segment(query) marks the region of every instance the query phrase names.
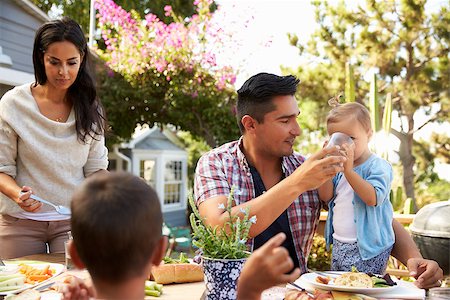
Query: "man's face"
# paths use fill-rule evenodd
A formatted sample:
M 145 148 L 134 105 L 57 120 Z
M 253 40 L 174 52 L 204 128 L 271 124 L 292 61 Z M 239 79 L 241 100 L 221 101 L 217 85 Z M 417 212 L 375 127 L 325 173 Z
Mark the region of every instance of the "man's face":
M 256 141 L 259 151 L 266 154 L 278 157 L 292 155 L 295 138 L 301 134 L 301 130 L 296 119 L 300 113 L 297 102 L 294 96 L 288 95 L 274 97 L 272 101 L 276 108 L 272 111 L 266 114 L 262 123 L 257 122 L 255 131 L 256 137 Z

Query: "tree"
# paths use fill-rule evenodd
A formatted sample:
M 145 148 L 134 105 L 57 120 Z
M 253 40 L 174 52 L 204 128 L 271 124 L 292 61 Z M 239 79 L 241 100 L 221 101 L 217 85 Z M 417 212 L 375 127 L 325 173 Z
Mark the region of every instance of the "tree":
M 414 135 L 428 124 L 434 122 L 442 123 L 448 121 L 450 84 L 449 59 L 449 39 L 448 26 L 450 19 L 449 4 L 443 4 L 436 13 L 428 13 L 425 8 L 427 1 L 423 0 L 385 1 L 366 0 L 365 8 L 359 6 L 355 9 L 351 9 L 342 1 L 336 6 L 329 5 L 327 1 L 313 1 L 316 17 L 319 27 L 306 45 L 299 43 L 295 35 L 290 36 L 291 43 L 299 48 L 300 53 L 310 57 L 315 62 L 312 67 L 307 68 L 299 67 L 296 71 L 302 82 L 298 95 L 306 109 L 313 108 L 305 114 L 317 115 L 321 116 L 306 123 L 307 129 L 313 129 L 317 119 L 323 120 L 324 112 L 328 111 L 326 99 L 342 91 L 345 83 L 345 66 L 347 62 L 353 62 L 356 91 L 356 101 L 364 103 L 367 99 L 369 86 L 363 79 L 363 75 L 370 70 L 376 70 L 379 80 L 380 93 L 392 93 L 393 111 L 401 121 L 400 129 L 391 129 L 391 133 L 399 139 L 400 145 L 398 153 L 403 169 L 403 183 L 407 197 L 415 199 L 415 180 L 420 179 L 417 175 L 416 154 L 413 146 L 420 142 L 414 140 Z M 422 109 L 430 119 L 416 125 L 415 112 Z M 448 147 L 448 137 L 443 136 L 434 140 L 437 148 Z
M 157 16 L 161 20 L 167 24 L 171 21 L 170 17 L 165 16 L 164 5 L 171 5 L 175 14 L 185 17 L 189 17 L 195 14 L 195 7 L 192 1 L 170 0 L 115 0 L 115 3 L 128 11 L 133 10 L 137 12 L 141 17 L 145 17 L 146 14 L 151 13 Z M 90 0 L 79 0 L 75 1 L 61 0 L 33 0 L 31 1 L 47 14 L 52 8 L 52 7 L 61 9 L 64 15 L 72 18 L 80 24 L 84 32 L 88 32 L 89 28 Z M 215 9 L 215 3 L 211 6 Z
M 129 96 L 103 100 L 109 116 L 113 118 L 111 123 L 113 130 L 119 130 L 126 118 L 127 124 L 148 123 L 151 127 L 154 123 L 171 124 L 182 130 L 188 131 L 196 138 L 202 138 L 212 147 L 237 137 L 239 133 L 235 121 L 234 111 L 235 97 L 233 84 L 235 80 L 235 72 L 230 66 L 219 66 L 216 62 L 216 51 L 228 38 L 220 26 L 212 21 L 211 5 L 213 1 L 203 0 L 196 0 L 196 14 L 189 18 L 183 18 L 175 14 L 169 5 L 164 8 L 166 15 L 172 17 L 174 21 L 168 25 L 152 14 L 147 14 L 143 20 L 136 11 L 128 12 L 110 0 L 97 0 L 96 5 L 98 12 L 98 23 L 106 46 L 105 50 L 97 49 L 99 55 L 116 74 L 122 75 L 134 90 Z M 122 137 L 127 134 L 122 132 Z

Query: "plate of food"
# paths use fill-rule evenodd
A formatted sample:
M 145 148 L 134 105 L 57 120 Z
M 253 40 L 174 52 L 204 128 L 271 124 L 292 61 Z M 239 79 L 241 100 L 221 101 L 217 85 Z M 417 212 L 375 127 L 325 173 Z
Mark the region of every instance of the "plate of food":
M 396 283 L 392 281 L 388 275 L 384 277 L 380 275 L 367 274 L 362 272 L 320 272 L 320 274 L 312 272 L 314 273 L 305 273 L 298 279 L 301 283 L 305 283 L 313 288 L 330 291 L 339 291 L 366 294 L 368 295 L 387 292 L 397 288 Z
M 37 286 L 38 285 L 43 284 L 50 280 L 59 274 L 64 271 L 64 265 L 60 264 L 31 261 L 11 261 L 9 262 L 5 261 L 5 266 L 0 266 L 0 295 L 2 296 L 19 293 L 20 292 Z

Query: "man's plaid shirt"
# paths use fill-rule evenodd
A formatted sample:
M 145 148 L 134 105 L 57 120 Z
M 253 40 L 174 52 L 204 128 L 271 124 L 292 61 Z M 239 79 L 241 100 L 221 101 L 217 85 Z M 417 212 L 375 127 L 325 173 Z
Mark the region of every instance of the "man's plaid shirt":
M 242 142 L 242 137 L 237 141 L 230 142 L 210 151 L 202 156 L 198 162 L 195 175 L 194 192 L 197 205 L 210 198 L 218 196 L 228 196 L 232 186 L 235 186 L 235 200 L 237 205 L 254 199 L 254 184 L 247 161 L 239 146 Z M 302 194 L 288 207 L 288 217 L 291 231 L 295 247 L 299 261 L 300 268 L 302 273 L 307 272 L 306 261 L 311 248 L 313 236 L 316 230 L 320 214 L 321 206 L 316 189 Z M 286 177 L 293 173 L 304 161 L 304 157 L 294 152 L 291 156 L 283 157 L 282 164 L 282 168 Z M 251 241 L 251 246 L 253 249 L 253 241 Z

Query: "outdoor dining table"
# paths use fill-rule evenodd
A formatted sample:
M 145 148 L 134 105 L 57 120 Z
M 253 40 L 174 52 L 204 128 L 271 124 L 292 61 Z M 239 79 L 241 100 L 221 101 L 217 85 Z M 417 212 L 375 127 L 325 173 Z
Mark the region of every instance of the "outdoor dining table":
M 173 284 L 164 284 L 163 293 L 160 297 L 153 297 L 149 296 L 145 299 L 177 300 L 181 299 L 185 300 L 204 299 L 205 286 L 205 282 L 197 282 L 193 283 Z M 410 282 L 401 282 L 401 288 L 399 288 L 397 293 L 393 293 L 390 298 L 385 296 L 379 298 L 375 295 L 373 296 L 379 299 L 424 299 L 425 294 L 424 290 L 420 290 L 416 288 Z M 26 261 L 37 261 L 51 263 L 65 264 L 65 257 L 63 252 L 59 254 L 41 254 L 31 255 L 14 259 L 15 260 Z M 282 285 L 270 288 L 262 293 L 262 300 L 274 300 L 283 299 L 284 295 L 287 290 L 286 286 Z M 70 271 L 65 271 L 53 278 L 54 281 L 62 280 L 66 275 L 73 275 L 85 279 L 89 279 L 89 273 L 85 270 L 68 270 Z M 54 291 L 43 291 L 41 296 L 41 300 L 54 300 L 59 299 L 58 294 Z M 305 288 L 309 289 L 309 287 L 303 283 L 302 284 Z
M 201 299 L 205 289 L 205 285 L 204 282 L 194 282 L 196 283 L 168 284 L 164 285 L 163 290 L 163 294 L 159 297 L 147 297 L 146 299 L 175 300 L 183 299 L 190 300 L 196 300 Z M 65 257 L 64 253 L 56 253 L 52 254 L 39 254 L 26 256 L 14 259 L 12 260 L 29 261 L 40 261 L 50 263 L 54 263 L 65 264 Z M 68 275 L 73 275 L 85 279 L 90 277 L 86 270 L 68 270 L 70 271 L 65 271 L 51 279 L 57 281 Z M 41 293 L 41 300 L 52 299 L 58 299 L 55 291 L 45 291 Z

